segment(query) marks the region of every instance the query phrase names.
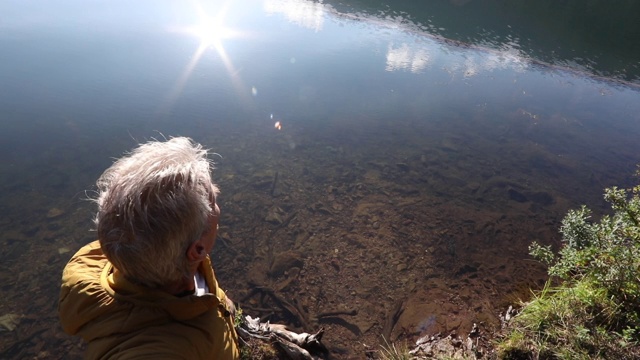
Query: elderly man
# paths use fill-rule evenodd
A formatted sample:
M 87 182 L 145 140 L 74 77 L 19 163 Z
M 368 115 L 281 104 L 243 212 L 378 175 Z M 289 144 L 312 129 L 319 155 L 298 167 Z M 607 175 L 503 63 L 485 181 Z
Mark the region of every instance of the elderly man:
M 63 272 L 59 309 L 62 326 L 67 333 L 81 336 L 87 343 L 86 357 L 92 359 L 238 359 L 237 336 L 233 326 L 233 304 L 218 285 L 209 257 L 216 238 L 220 211 L 216 203 L 217 187 L 212 183 L 207 151 L 187 138 L 174 138 L 164 142 L 153 141 L 142 145 L 114 163 L 98 180 L 98 210 L 95 220 L 99 240 L 84 246 L 70 260 Z

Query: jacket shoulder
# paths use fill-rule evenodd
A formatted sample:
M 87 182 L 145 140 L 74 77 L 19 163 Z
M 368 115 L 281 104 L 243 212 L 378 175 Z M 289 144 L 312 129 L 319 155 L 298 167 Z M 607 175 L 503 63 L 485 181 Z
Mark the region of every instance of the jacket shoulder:
M 73 255 L 63 270 L 61 288 L 58 306 L 59 314 L 63 328 L 67 333 L 74 334 L 86 323 L 99 316 L 106 310 L 106 306 L 113 301 L 113 297 L 107 293 L 101 284 L 101 274 L 108 262 L 101 249 L 98 240 L 86 245 Z

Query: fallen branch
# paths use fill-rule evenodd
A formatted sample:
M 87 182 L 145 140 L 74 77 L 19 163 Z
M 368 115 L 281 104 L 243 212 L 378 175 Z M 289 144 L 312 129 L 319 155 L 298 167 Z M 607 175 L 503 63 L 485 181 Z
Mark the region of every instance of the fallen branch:
M 354 316 L 358 313 L 356 309 L 353 309 L 349 310 L 343 310 L 331 311 L 319 313 L 316 317 L 319 319 L 325 317 L 330 317 L 342 315 Z
M 246 315 L 237 328 L 237 332 L 243 340 L 248 342 L 252 339 L 257 339 L 263 341 L 268 341 L 272 346 L 280 351 L 283 355 L 290 359 L 296 359 L 312 360 L 325 358 L 328 353 L 328 351 L 321 341 L 324 331 L 323 327 L 313 335 L 305 332 L 298 333 L 288 330 L 285 325 L 277 324 L 271 324 L 268 322 L 262 322 L 257 318 Z

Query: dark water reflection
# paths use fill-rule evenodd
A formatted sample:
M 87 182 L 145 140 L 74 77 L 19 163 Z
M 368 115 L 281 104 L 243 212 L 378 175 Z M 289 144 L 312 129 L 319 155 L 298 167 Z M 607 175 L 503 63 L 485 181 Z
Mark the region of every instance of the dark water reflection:
M 640 28 L 636 15 L 640 10 L 640 5 L 635 1 L 621 1 L 612 6 L 611 2 L 599 0 L 587 1 L 574 0 L 562 1 L 544 0 L 540 1 L 480 0 L 390 1 L 385 2 L 375 1 L 340 2 L 329 0 L 324 2 L 347 14 L 365 17 L 372 16 L 408 25 L 435 36 L 464 45 L 472 45 L 496 49 L 512 49 L 537 62 L 583 71 L 601 77 L 637 83 L 640 77 Z
M 220 281 L 250 314 L 265 315 L 264 307 L 275 309 L 271 320 L 329 329 L 327 341 L 339 357 L 364 355 L 362 343 L 379 344 L 381 335 L 412 340 L 419 334 L 468 329 L 474 321 L 496 326 L 498 311 L 541 282 L 545 271 L 526 255 L 531 240 L 557 245 L 559 222 L 566 210 L 584 204 L 604 213 L 601 195 L 604 186 L 633 184 L 632 174 L 640 158 L 640 97 L 637 84 L 637 24 L 628 19 L 635 5 L 627 1 L 600 11 L 605 2 L 557 3 L 551 12 L 548 2 L 395 2 L 374 7 L 367 2 L 248 1 L 229 4 L 225 24 L 235 35 L 200 49 L 202 39 L 185 30 L 204 23 L 194 8 L 181 2 L 106 2 L 65 1 L 45 6 L 35 2 L 3 2 L 0 10 L 0 72 L 0 152 L 1 240 L 0 283 L 5 301 L 0 303 L 0 316 L 10 325 L 0 332 L 0 358 L 75 358 L 82 349 L 59 330 L 55 310 L 61 269 L 74 250 L 92 239 L 90 194 L 97 176 L 119 155 L 149 137 L 188 135 L 220 154 L 214 176 L 222 189 L 220 238 L 213 255 Z M 268 286 L 299 309 L 294 315 L 252 291 L 257 286 Z M 322 312 L 357 309 L 357 316 L 316 319 Z M 201 4 L 213 16 L 220 8 L 220 3 Z

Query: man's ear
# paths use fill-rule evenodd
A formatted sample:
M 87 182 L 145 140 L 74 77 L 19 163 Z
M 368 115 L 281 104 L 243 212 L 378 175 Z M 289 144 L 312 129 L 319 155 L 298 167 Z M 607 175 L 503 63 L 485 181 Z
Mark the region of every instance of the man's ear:
M 196 240 L 198 241 L 193 242 L 189 247 L 186 254 L 189 261 L 199 261 L 203 260 L 206 256 L 207 255 L 205 251 L 204 247 L 200 240 Z

